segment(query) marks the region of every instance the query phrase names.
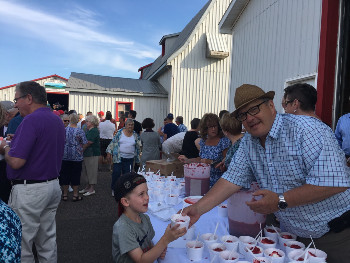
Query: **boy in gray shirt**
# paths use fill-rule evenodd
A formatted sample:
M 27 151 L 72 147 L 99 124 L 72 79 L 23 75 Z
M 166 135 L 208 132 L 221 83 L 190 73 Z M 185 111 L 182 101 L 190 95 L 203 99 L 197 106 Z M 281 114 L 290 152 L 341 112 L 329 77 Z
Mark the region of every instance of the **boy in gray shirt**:
M 145 178 L 141 175 L 132 172 L 121 176 L 118 180 L 115 187 L 115 198 L 118 203 L 118 212 L 120 216 L 118 220 L 114 225 L 113 229 L 112 244 L 112 250 L 113 262 L 120 263 L 134 263 L 145 263 L 149 262 L 152 263 L 159 257 L 163 259 L 165 257 L 167 245 L 171 242 L 187 233 L 185 228 L 179 229 L 177 225 L 171 229 L 169 224 L 164 234 L 156 245 L 153 245 L 152 240 L 155 234 L 153 227 L 148 216 L 143 213 L 147 212 L 149 199 L 147 186 Z

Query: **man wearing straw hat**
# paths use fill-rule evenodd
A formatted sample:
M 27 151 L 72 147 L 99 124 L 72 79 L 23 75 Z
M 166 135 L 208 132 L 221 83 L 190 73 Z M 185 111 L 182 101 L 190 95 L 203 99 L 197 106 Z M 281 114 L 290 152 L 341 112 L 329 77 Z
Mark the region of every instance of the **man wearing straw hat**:
M 236 90 L 234 101 L 236 109 L 233 114 L 243 125 L 247 132 L 243 139 L 232 161 L 228 170 L 222 177 L 201 200 L 194 205 L 185 209 L 183 213 L 190 216 L 192 224 L 198 220 L 200 216 L 228 198 L 242 187 L 249 188 L 251 182 L 256 180 L 262 190 L 255 191 L 254 195 L 263 197 L 259 200 L 246 203 L 255 212 L 265 214 L 274 213 L 281 223 L 282 229 L 297 235 L 301 241 L 310 243 L 310 235 L 314 239 L 317 248 L 328 253 L 327 262 L 348 262 L 350 255 L 349 247 L 350 243 L 350 193 L 350 175 L 344 155 L 339 147 L 331 129 L 319 120 L 311 117 L 277 113 L 273 104 L 274 92 L 270 91 L 266 93 L 259 87 L 248 84 L 244 84 Z

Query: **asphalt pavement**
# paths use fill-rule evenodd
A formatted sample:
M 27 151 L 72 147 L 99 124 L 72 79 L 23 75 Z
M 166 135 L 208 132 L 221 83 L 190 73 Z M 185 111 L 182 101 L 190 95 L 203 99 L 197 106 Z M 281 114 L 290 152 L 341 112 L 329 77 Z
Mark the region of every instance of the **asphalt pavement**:
M 117 210 L 116 209 L 116 202 L 114 198 L 111 194 L 110 186 L 111 178 L 111 172 L 107 171 L 106 167 L 103 167 L 104 170 L 98 174 L 98 182 L 96 186 L 96 194 L 87 197 L 83 197 L 83 201 L 72 202 L 72 198 L 73 194 L 69 192 L 68 201 L 61 201 L 56 215 L 57 231 L 58 263 L 68 263 L 72 262 L 77 263 L 98 263 L 112 262 L 111 248 L 112 244 L 112 229 L 116 219 Z M 81 189 L 85 186 L 82 184 Z

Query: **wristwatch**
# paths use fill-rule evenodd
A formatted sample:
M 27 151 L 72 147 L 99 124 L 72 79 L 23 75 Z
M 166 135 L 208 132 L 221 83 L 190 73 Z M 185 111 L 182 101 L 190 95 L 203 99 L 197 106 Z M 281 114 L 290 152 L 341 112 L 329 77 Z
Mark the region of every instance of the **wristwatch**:
M 288 206 L 287 202 L 286 202 L 284 197 L 283 195 L 279 195 L 279 198 L 278 207 L 281 211 L 285 210 Z

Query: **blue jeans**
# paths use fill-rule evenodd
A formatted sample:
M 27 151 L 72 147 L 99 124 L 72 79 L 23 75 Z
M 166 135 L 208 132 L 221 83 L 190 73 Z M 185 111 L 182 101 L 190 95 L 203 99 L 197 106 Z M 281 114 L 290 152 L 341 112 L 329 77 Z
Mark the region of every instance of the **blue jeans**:
M 119 163 L 114 163 L 113 168 L 112 176 L 111 189 L 114 190 L 114 187 L 116 182 L 121 175 L 133 171 L 133 166 L 134 158 L 121 158 L 121 162 Z M 131 166 L 131 170 L 130 168 Z

